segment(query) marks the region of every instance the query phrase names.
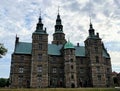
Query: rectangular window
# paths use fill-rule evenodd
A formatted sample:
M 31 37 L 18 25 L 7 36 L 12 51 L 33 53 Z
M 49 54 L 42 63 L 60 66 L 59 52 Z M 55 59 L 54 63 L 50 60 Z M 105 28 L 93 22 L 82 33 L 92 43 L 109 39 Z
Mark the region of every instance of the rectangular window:
M 37 70 L 37 72 L 42 72 L 42 65 L 38 65 Z
M 98 75 L 98 80 L 101 81 L 101 75 Z
M 95 53 L 98 53 L 98 47 L 95 47 Z
M 38 75 L 37 77 L 37 81 L 40 82 L 41 82 L 42 78 L 42 75 Z
M 18 70 L 20 72 L 18 73 L 23 73 L 24 71 L 24 67 L 22 66 L 20 66 Z
M 42 54 L 38 54 L 38 60 L 41 61 L 42 61 Z
M 42 36 L 40 34 L 39 39 L 40 40 L 42 40 Z
M 37 78 L 37 80 L 38 84 L 37 82 L 38 88 L 41 88 L 42 84 L 41 81 L 42 83 L 42 75 L 38 75 Z
M 24 56 L 22 54 L 20 57 L 21 62 L 22 61 L 24 60 Z
M 57 61 L 55 56 L 53 56 L 53 61 L 56 62 Z
M 42 44 L 39 44 L 39 50 L 42 50 Z
M 108 81 L 110 81 L 110 77 L 108 75 L 107 80 Z
M 94 44 L 97 45 L 97 41 L 95 40 L 94 39 Z
M 99 58 L 100 57 L 96 56 L 96 63 L 99 63 Z
M 83 73 L 84 71 L 84 69 L 82 68 L 80 68 L 80 73 Z
M 54 67 L 52 70 L 53 73 L 56 73 L 57 71 L 56 67 L 55 69 Z
M 71 75 L 71 79 L 74 79 L 74 75 Z
M 99 71 L 100 73 L 100 67 L 96 67 L 98 73 Z
M 57 86 L 57 78 L 52 78 L 52 86 L 55 87 Z
M 110 72 L 110 70 L 111 69 L 107 68 L 107 72 Z
M 73 50 L 70 50 L 70 53 L 73 54 Z
M 82 60 L 81 58 L 80 63 L 83 64 L 83 59 Z
M 23 76 L 18 76 L 18 83 L 22 84 L 23 82 Z

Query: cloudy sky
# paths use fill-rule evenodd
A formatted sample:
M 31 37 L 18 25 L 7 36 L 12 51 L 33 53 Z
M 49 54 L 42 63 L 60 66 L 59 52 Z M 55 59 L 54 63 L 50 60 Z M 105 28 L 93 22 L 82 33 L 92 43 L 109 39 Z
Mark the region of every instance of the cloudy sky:
M 41 13 L 43 24 L 44 22 L 44 27 L 47 27 L 47 31 L 49 35 L 49 43 L 51 43 L 52 39 L 52 35 L 54 31 L 54 26 L 58 11 L 58 6 L 60 6 L 60 13 L 64 30 L 65 35 L 66 33 L 66 39 L 70 38 L 70 40 L 75 46 L 79 41 L 80 45 L 84 45 L 84 40 L 87 38 L 88 34 L 89 25 L 90 19 L 89 15 L 91 15 L 91 19 L 93 24 L 93 26 L 96 32 L 99 32 L 101 38 L 105 45 L 105 46 L 110 54 L 111 58 L 113 72 L 114 71 L 120 72 L 120 0 L 0 0 L 0 43 L 3 43 L 6 48 L 8 49 L 8 53 L 4 57 L 0 59 L 0 77 L 9 77 L 10 69 L 11 58 L 11 54 L 13 53 L 15 42 L 15 38 L 16 34 L 20 37 L 20 41 L 27 42 L 31 42 L 31 36 L 33 32 L 34 32 L 36 28 L 36 24 L 38 21 L 39 14 L 41 8 Z

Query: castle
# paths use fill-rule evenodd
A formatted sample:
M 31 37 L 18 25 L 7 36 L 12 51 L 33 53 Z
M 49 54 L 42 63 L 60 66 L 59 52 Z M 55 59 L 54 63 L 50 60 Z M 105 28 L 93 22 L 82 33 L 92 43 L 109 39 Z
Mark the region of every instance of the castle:
M 90 25 L 88 32 L 90 33 L 84 42 L 85 46 L 80 46 L 79 43 L 75 46 L 69 41 L 70 40 L 66 41 L 62 23 L 59 12 L 56 20 L 55 31 L 53 35 L 53 40 L 51 44 L 48 44 L 48 35 L 46 29 L 47 28 L 43 29 L 43 25 L 42 21 L 41 16 L 40 16 L 35 30 L 32 35 L 32 43 L 22 42 L 19 41 L 19 37 L 16 36 L 15 47 L 11 60 L 10 81 L 11 85 L 9 85 L 13 88 L 25 88 L 29 87 L 34 88 L 58 87 L 74 88 L 79 87 L 110 87 L 112 83 L 111 75 L 112 71 L 111 66 L 111 59 L 106 49 L 105 48 L 103 43 L 100 37 L 99 38 L 99 33 L 95 34 L 95 29 L 94 31 L 93 27 L 91 22 Z

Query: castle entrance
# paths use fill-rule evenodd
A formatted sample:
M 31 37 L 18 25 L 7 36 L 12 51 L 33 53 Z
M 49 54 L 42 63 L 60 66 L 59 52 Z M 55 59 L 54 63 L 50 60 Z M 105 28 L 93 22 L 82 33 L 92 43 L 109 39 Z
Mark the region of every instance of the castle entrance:
M 72 88 L 75 88 L 75 84 L 73 82 L 71 85 Z

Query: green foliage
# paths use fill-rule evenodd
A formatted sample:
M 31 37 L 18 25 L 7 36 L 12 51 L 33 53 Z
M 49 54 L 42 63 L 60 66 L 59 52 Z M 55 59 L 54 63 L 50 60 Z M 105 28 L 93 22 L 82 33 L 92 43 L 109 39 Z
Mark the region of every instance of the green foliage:
M 0 87 L 8 87 L 9 85 L 9 79 L 4 78 L 0 78 Z
M 5 48 L 3 44 L 0 43 L 0 58 L 6 54 L 7 53 L 7 49 Z
M 119 81 L 117 77 L 113 77 L 113 81 L 115 86 L 119 86 Z

